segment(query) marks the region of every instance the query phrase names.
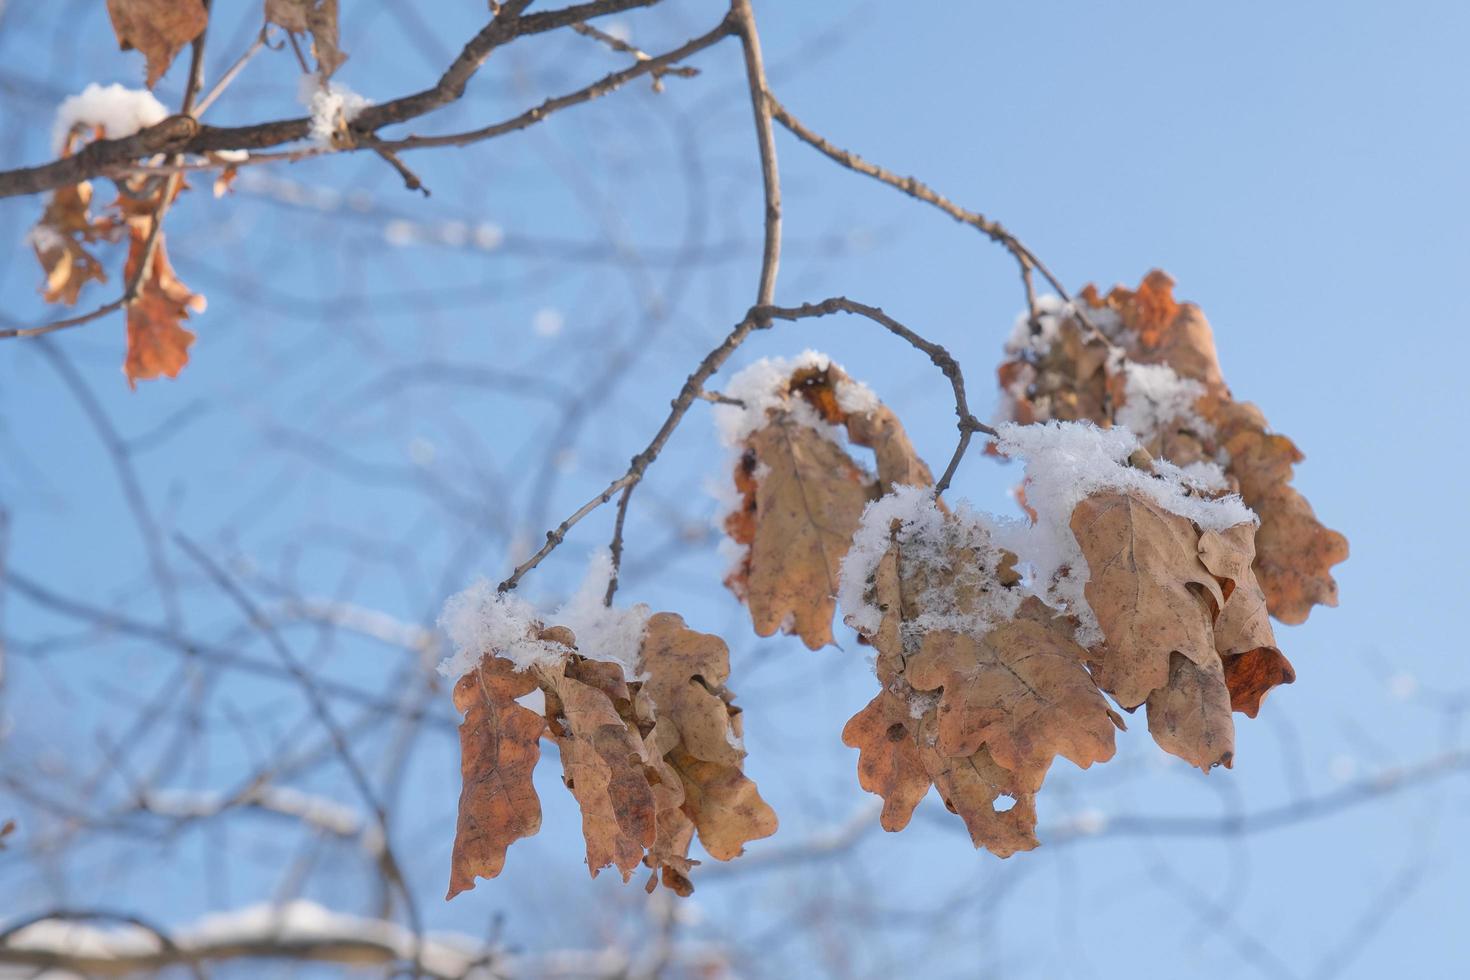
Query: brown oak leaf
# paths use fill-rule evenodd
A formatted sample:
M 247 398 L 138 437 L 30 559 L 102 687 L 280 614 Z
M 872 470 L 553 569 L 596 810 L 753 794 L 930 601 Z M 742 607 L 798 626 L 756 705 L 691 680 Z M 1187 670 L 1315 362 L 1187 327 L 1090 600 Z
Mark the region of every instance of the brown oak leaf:
M 339 23 L 338 0 L 265 0 L 266 19 L 293 33 L 311 33 L 313 40 L 313 53 L 317 60 L 319 76 L 323 79 L 329 78 L 348 57 L 339 48 Z
M 1231 697 L 1219 658 L 1215 657 L 1199 665 L 1178 651 L 1168 656 L 1169 675 L 1166 685 L 1153 691 L 1146 701 L 1148 727 L 1157 744 L 1166 751 L 1208 772 L 1216 765 L 1232 766 L 1234 746 L 1234 728 L 1231 713 Z
M 839 567 L 865 506 L 875 496 L 873 484 L 842 448 L 817 431 L 782 412 L 749 438 L 750 455 L 740 465 L 749 469 L 754 481 L 752 530 L 742 591 L 758 636 L 770 636 L 779 629 L 798 635 L 811 650 L 830 645 Z
M 147 274 L 139 284 L 137 296 L 127 305 L 127 351 L 124 364 L 124 372 L 131 388 L 136 388 L 136 381 L 176 376 L 189 359 L 188 350 L 196 335 L 181 325 L 191 312 L 203 312 L 206 306 L 204 296 L 194 293 L 178 279 L 168 258 L 163 234 L 160 230 Z M 131 229 L 131 244 L 124 275 L 130 283 L 146 249 L 147 232 L 134 222 Z
M 84 286 L 90 281 L 107 282 L 107 276 L 100 263 L 83 245 L 107 236 L 107 226 L 94 221 L 90 212 L 92 187 L 89 181 L 57 189 L 52 195 L 41 218 L 31 232 L 30 241 L 46 276 L 41 291 L 46 302 L 75 305 Z
M 124 50 L 137 49 L 144 55 L 146 63 L 146 84 L 151 89 L 166 71 L 181 49 L 200 35 L 208 22 L 208 12 L 202 0 L 107 0 L 107 7 L 120 47 Z
M 1013 774 L 1016 785 L 1033 792 L 1039 788 L 1055 756 L 1064 756 L 1083 769 L 1114 755 L 1114 721 L 1106 701 L 1085 666 L 1087 651 L 1071 639 L 1070 630 L 1055 620 L 1019 619 L 998 625 L 979 637 L 940 630 L 925 635 L 920 652 L 909 657 L 904 676 L 917 691 L 942 691 L 937 709 L 937 750 L 949 757 L 969 757 L 985 746 L 996 763 Z
M 617 701 L 630 705 L 631 699 L 620 665 L 574 658 L 557 671 L 544 671 L 548 727 L 560 750 L 565 784 L 579 803 L 586 846 L 586 863 L 593 878 L 608 865 L 616 865 L 626 882 L 655 841 L 655 799 L 645 771 L 646 758 L 640 735 L 618 711 Z
M 1294 669 L 1277 647 L 1268 614 L 1265 595 L 1254 571 L 1254 552 L 1257 533 L 1250 525 L 1238 525 L 1222 531 L 1207 530 L 1200 533 L 1199 552 L 1201 561 L 1221 585 L 1225 600 L 1214 625 L 1216 648 L 1223 662 L 1224 677 L 1229 690 L 1232 709 L 1254 718 L 1266 693 L 1275 685 L 1292 683 L 1295 679 Z
M 475 887 L 475 877 L 494 878 L 503 868 L 507 847 L 517 839 L 534 835 L 541 825 L 540 803 L 532 781 L 532 772 L 539 757 L 539 739 L 546 725 L 542 716 L 516 703 L 515 699 L 536 690 L 537 684 L 530 674 L 516 672 L 511 662 L 487 653 L 476 667 L 455 683 L 454 706 L 465 715 L 460 730 L 462 783 L 447 899 Z
M 1214 612 L 1224 604 L 1222 588 L 1199 558 L 1199 536 L 1191 522 L 1136 492 L 1103 492 L 1084 499 L 1075 507 L 1070 524 L 1090 571 L 1084 592 L 1105 637 L 1106 651 L 1097 673 L 1099 685 L 1130 711 L 1148 699 L 1150 693 L 1169 684 L 1169 654 L 1178 651 L 1202 667 L 1217 659 L 1212 624 Z

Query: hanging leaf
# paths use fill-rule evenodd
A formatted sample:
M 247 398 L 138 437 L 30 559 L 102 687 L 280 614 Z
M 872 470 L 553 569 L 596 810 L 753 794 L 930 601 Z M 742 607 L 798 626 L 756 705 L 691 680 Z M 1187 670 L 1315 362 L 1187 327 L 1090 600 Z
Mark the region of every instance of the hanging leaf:
M 529 673 L 517 673 L 510 662 L 487 653 L 476 667 L 456 682 L 453 703 L 465 715 L 460 727 L 462 783 L 447 899 L 475 887 L 475 877 L 494 878 L 503 868 L 507 847 L 517 839 L 533 835 L 540 829 L 541 805 L 532 781 L 532 772 L 539 757 L 539 740 L 546 724 L 541 715 L 517 704 L 515 699 L 533 692 L 538 685 Z
M 120 47 L 124 50 L 137 49 L 144 55 L 146 63 L 146 85 L 151 89 L 167 70 L 183 47 L 196 39 L 205 30 L 209 14 L 202 0 L 107 0 L 107 7 Z
M 265 15 L 267 20 L 292 33 L 301 34 L 310 33 L 313 39 L 312 50 L 318 64 L 318 74 L 323 81 L 329 78 L 348 57 L 339 48 L 338 0 L 265 0 Z

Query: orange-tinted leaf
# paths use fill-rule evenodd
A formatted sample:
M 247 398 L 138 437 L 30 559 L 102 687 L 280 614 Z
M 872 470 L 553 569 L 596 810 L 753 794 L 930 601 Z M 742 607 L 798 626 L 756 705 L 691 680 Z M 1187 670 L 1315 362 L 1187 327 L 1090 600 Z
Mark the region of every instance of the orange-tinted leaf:
M 188 349 L 196 335 L 181 325 L 191 312 L 202 312 L 206 306 L 204 297 L 189 290 L 176 276 L 168 259 L 163 234 L 160 230 L 149 272 L 140 284 L 137 297 L 127 306 L 127 352 L 123 369 L 131 388 L 136 388 L 136 381 L 176 376 L 189 359 Z M 125 276 L 130 282 L 145 249 L 147 233 L 134 225 Z
M 926 794 L 931 784 L 923 753 L 918 742 L 918 720 L 912 717 L 909 704 L 886 689 L 881 691 L 866 707 L 847 722 L 842 733 L 842 742 L 849 747 L 859 749 L 858 774 L 860 787 L 884 799 L 880 823 L 885 831 L 896 832 L 907 826 L 913 811 Z
M 546 724 L 541 716 L 514 701 L 537 688 L 529 673 L 516 673 L 509 661 L 487 654 L 476 668 L 457 681 L 454 691 L 455 707 L 465 715 L 460 728 L 462 786 L 447 898 L 474 887 L 476 877 L 493 878 L 503 869 L 507 847 L 516 840 L 537 833 L 541 818 L 540 804 L 532 782 L 532 772 L 539 757 L 539 738 Z

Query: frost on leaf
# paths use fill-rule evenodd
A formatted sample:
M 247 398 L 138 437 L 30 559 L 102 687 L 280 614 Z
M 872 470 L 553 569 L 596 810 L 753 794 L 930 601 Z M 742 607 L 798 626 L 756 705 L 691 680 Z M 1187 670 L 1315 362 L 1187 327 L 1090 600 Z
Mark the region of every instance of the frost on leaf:
M 1174 299 L 1172 278 L 1155 269 L 1134 289 L 1116 287 L 1104 295 L 1089 285 L 1073 305 L 1044 297 L 1034 321 L 1025 315 L 1007 347 L 1009 358 L 999 369 L 1004 415 L 1019 423 L 1086 419 L 1103 426 L 1125 425 L 1134 431 L 1150 454 L 1204 475 L 1215 473 L 1223 486 L 1236 490 L 1261 519 L 1255 538 L 1255 571 L 1272 617 L 1289 624 L 1303 623 L 1314 605 L 1337 605 L 1336 585 L 1329 570 L 1348 556 L 1347 539 L 1319 523 L 1307 501 L 1290 484 L 1293 466 L 1303 455 L 1287 437 L 1271 432 L 1264 416 L 1254 405 L 1235 401 L 1222 375 L 1211 329 L 1198 306 Z
M 928 485 L 934 481 L 893 413 L 822 354 L 808 352 L 793 361 L 761 361 L 737 375 L 726 391 L 744 407 L 716 406 L 726 441 L 740 452 L 733 472 L 738 503 L 723 521 L 725 530 L 742 554 L 725 583 L 748 604 L 757 635 L 770 636 L 779 629 L 800 636 L 809 648 L 818 649 L 833 642 L 831 630 L 840 565 L 867 503 L 895 485 Z M 849 443 L 874 450 L 876 478 L 857 464 L 841 443 L 844 430 Z
M 473 595 L 458 598 L 444 620 L 457 641 L 493 637 L 511 656 L 492 650 L 456 684 L 456 705 L 468 713 L 461 731 L 465 781 L 449 896 L 473 886 L 475 876 L 494 877 L 503 867 L 505 846 L 539 827 L 539 806 L 529 780 L 542 733 L 558 744 L 565 784 L 580 806 L 589 873 L 615 866 L 626 882 L 640 864 L 650 869 L 649 891 L 660 882 L 682 896 L 692 893 L 690 847 L 696 833 L 710 855 L 724 861 L 740 854 L 746 842 L 774 833 L 777 819 L 743 771 L 740 714 L 727 687 L 728 650 L 718 638 L 690 630 L 679 616 L 665 613 L 648 617 L 635 666 L 590 647 L 582 651 L 575 634 L 564 626 L 545 628 L 530 618 L 528 604 Z M 590 640 L 622 643 L 624 633 L 579 612 L 576 599 L 564 606 L 587 625 Z M 469 698 L 488 666 L 494 669 L 487 702 Z M 540 689 L 544 716 L 515 703 L 515 699 Z M 488 619 L 480 626 L 468 621 L 478 614 Z
M 146 62 L 146 84 L 150 89 L 161 78 L 182 48 L 199 36 L 207 24 L 208 14 L 203 0 L 107 0 L 107 7 L 120 47 L 124 50 L 137 49 L 144 55 Z
M 918 488 L 902 488 L 870 507 L 843 573 L 844 613 L 875 648 L 880 694 L 845 725 L 843 743 L 859 749 L 859 784 L 884 798 L 881 825 L 892 832 L 903 828 L 932 783 L 948 807 L 963 819 L 975 844 L 1002 856 L 1036 846 L 1034 798 L 1055 758 L 1060 755 L 1083 767 L 1113 757 L 1116 718 L 1089 673 L 1086 650 L 1072 639 L 1073 624 L 1024 593 L 1009 557 L 994 545 L 983 521 L 965 510 L 950 514 Z

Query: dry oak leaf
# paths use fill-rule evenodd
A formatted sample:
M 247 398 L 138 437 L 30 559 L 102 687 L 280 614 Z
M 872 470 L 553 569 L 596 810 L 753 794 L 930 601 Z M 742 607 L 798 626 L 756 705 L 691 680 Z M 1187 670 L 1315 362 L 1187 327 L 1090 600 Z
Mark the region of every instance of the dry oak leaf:
M 896 538 L 874 567 L 866 597 L 883 615 L 867 638 L 878 651 L 876 667 L 883 690 L 843 728 L 843 744 L 859 749 L 859 785 L 885 799 L 879 823 L 888 831 L 902 830 L 932 783 L 949 808 L 963 819 L 975 844 L 1003 857 L 1035 846 L 1035 795 L 1056 755 L 1062 754 L 1084 767 L 1113 757 L 1115 727 L 1123 726 L 1095 685 L 1086 665 L 1087 652 L 1070 637 L 1074 625 L 1055 616 L 1033 597 L 1021 602 L 996 601 L 997 592 L 1015 587 L 1014 555 L 982 555 L 983 547 L 957 534 L 947 561 L 905 561 L 905 543 Z M 941 629 L 914 630 L 927 601 L 935 601 L 936 590 L 946 597 L 947 614 L 968 618 L 983 605 L 994 611 L 1010 609 L 1009 617 L 981 631 Z M 958 568 L 994 569 L 994 579 L 977 580 Z M 1006 810 L 996 806 L 1002 796 L 1014 801 Z
M 1030 850 L 1040 845 L 1035 833 L 1037 818 L 1034 792 L 1023 790 L 1016 785 L 1014 775 L 994 761 L 984 746 L 972 756 L 960 758 L 946 757 L 930 746 L 934 738 L 932 715 L 921 721 L 918 736 L 929 775 L 947 808 L 963 820 L 975 847 L 984 847 L 998 857 L 1005 858 L 1019 851 Z M 1013 804 L 1004 810 L 996 804 L 1003 798 L 1009 798 Z
M 1226 472 L 1237 483 L 1243 500 L 1262 517 L 1255 539 L 1255 572 L 1265 593 L 1270 613 L 1285 624 L 1304 623 L 1314 605 L 1337 606 L 1337 586 L 1330 573 L 1332 566 L 1348 558 L 1348 541 L 1343 535 L 1320 524 L 1307 500 L 1289 484 L 1294 466 L 1304 456 L 1289 438 L 1269 432 L 1261 412 L 1251 403 L 1223 403 L 1213 415 L 1218 439 L 1231 459 Z
M 1087 497 L 1075 506 L 1070 524 L 1091 573 L 1083 591 L 1105 637 L 1106 652 L 1098 673 L 1099 685 L 1130 711 L 1144 702 L 1153 691 L 1168 685 L 1170 652 L 1180 652 L 1202 667 L 1217 656 L 1212 628 L 1213 614 L 1225 602 L 1221 587 L 1199 558 L 1199 535 L 1191 522 L 1139 494 L 1113 491 Z
M 1264 695 L 1275 685 L 1293 683 L 1296 676 L 1291 665 L 1276 646 L 1263 591 L 1253 571 L 1256 531 L 1249 525 L 1237 525 L 1222 531 L 1206 530 L 1200 533 L 1199 552 L 1202 562 L 1221 584 L 1225 600 L 1214 625 L 1216 648 L 1223 662 L 1224 677 L 1229 690 L 1232 709 L 1255 718 Z
M 1086 331 L 1077 319 L 1069 317 L 1058 324 L 1053 342 L 1044 350 L 1027 349 L 1016 351 L 1013 359 L 1002 362 L 997 371 L 999 385 L 1010 407 L 1012 421 L 1024 424 L 1053 420 L 1064 421 L 1092 420 L 1101 424 L 1110 416 L 1116 386 L 1110 369 L 1110 347 L 1092 331 Z M 986 451 L 995 455 L 993 446 Z
M 1090 570 L 1084 592 L 1105 639 L 1093 653 L 1099 685 L 1128 710 L 1147 703 L 1149 730 L 1161 748 L 1207 771 L 1216 765 L 1230 765 L 1233 758 L 1232 699 L 1217 646 L 1234 644 L 1260 624 L 1249 623 L 1248 595 L 1243 594 L 1234 635 L 1217 636 L 1216 629 L 1227 603 L 1223 585 L 1203 562 L 1201 553 L 1225 540 L 1218 535 L 1205 545 L 1194 523 L 1133 492 L 1105 492 L 1082 500 L 1073 511 L 1071 526 Z M 1234 593 L 1253 584 L 1235 567 L 1239 582 L 1226 581 Z M 1227 529 L 1235 542 L 1255 529 L 1250 524 Z
M 858 777 L 861 788 L 882 798 L 884 802 L 879 823 L 885 831 L 896 832 L 907 826 L 913 812 L 932 784 L 923 752 L 917 741 L 917 720 L 912 715 L 909 701 L 885 688 L 845 724 L 841 737 L 844 745 L 859 750 Z
M 1148 728 L 1156 743 L 1167 752 L 1185 760 L 1207 772 L 1216 765 L 1232 766 L 1234 745 L 1234 727 L 1231 715 L 1231 696 L 1219 657 L 1201 666 L 1178 652 L 1169 654 L 1169 676 L 1167 684 L 1151 693 L 1146 702 Z
M 649 618 L 640 653 L 640 663 L 645 675 L 640 688 L 656 707 L 657 717 L 672 722 L 689 754 L 709 762 L 739 767 L 745 754 L 735 738 L 731 712 L 739 713 L 721 695 L 729 675 L 729 649 L 719 637 L 689 629 L 680 615 L 660 612 Z
M 918 691 L 942 691 L 937 709 L 937 750 L 948 757 L 970 757 L 985 746 L 996 763 L 1013 774 L 1018 787 L 1033 792 L 1039 789 L 1055 756 L 1064 756 L 1083 769 L 1114 755 L 1114 716 L 1085 665 L 1087 651 L 1073 640 L 1068 629 L 1059 620 L 1019 619 L 998 625 L 979 637 L 942 630 L 925 635 L 920 651 L 908 658 L 904 677 Z
M 107 0 L 107 8 L 120 46 L 123 50 L 138 49 L 146 58 L 146 84 L 151 89 L 166 71 L 180 50 L 203 32 L 209 18 L 203 0 Z
M 348 57 L 339 48 L 339 29 L 338 0 L 265 0 L 265 18 L 292 33 L 311 33 L 313 40 L 313 53 L 317 60 L 319 76 L 324 80 L 330 77 Z
M 898 485 L 932 486 L 933 474 L 914 449 L 896 415 L 884 405 L 845 411 L 838 389 L 851 380 L 838 366 L 830 364 L 796 370 L 786 382 L 784 397 L 801 400 L 811 407 L 819 424 L 844 427 L 851 443 L 874 451 L 877 475 L 875 482 L 840 446 L 790 410 L 769 410 L 767 423 L 749 437 L 733 477 L 743 505 L 725 520 L 725 530 L 736 543 L 747 547 L 743 563 L 725 582 L 749 606 L 758 635 L 770 636 L 778 629 L 801 636 L 808 647 L 815 650 L 832 642 L 831 625 L 839 567 L 867 503 Z
M 1256 535 L 1256 575 L 1266 596 L 1270 614 L 1286 624 L 1304 623 L 1314 605 L 1337 605 L 1337 588 L 1329 569 L 1349 556 L 1346 537 L 1322 525 L 1303 496 L 1290 486 L 1293 465 L 1304 457 L 1289 438 L 1271 432 L 1263 414 L 1253 404 L 1235 402 L 1222 376 L 1211 328 L 1197 304 L 1176 302 L 1172 297 L 1173 279 L 1156 269 L 1149 273 L 1136 291 L 1116 287 L 1104 298 L 1089 286 L 1081 297 L 1094 307 L 1116 310 L 1125 329 L 1119 336 L 1133 362 L 1166 364 L 1181 376 L 1198 381 L 1206 387 L 1197 409 L 1216 431 L 1197 450 L 1180 451 L 1191 439 L 1165 437 L 1163 445 L 1150 447 L 1180 465 L 1221 454 L 1225 459 L 1225 470 L 1245 501 L 1262 519 Z
M 543 716 L 516 703 L 515 699 L 532 692 L 538 685 L 529 673 L 517 672 L 510 661 L 488 654 L 454 685 L 454 706 L 465 715 L 460 728 L 462 783 L 447 899 L 475 887 L 475 877 L 494 878 L 503 868 L 507 847 L 517 839 L 534 835 L 540 827 L 541 809 L 531 776 L 540 755 L 539 740 L 545 726 Z
M 163 234 L 160 230 L 148 272 L 139 285 L 137 295 L 127 306 L 127 350 L 123 369 L 130 386 L 135 389 L 137 381 L 176 376 L 189 359 L 188 350 L 196 335 L 181 325 L 191 312 L 202 312 L 206 307 L 204 296 L 194 293 L 177 278 L 168 258 Z M 147 232 L 134 223 L 131 232 L 131 244 L 124 275 L 130 283 L 146 248 Z
M 577 658 L 571 658 L 557 670 L 542 671 L 549 728 L 560 750 L 565 783 L 579 803 L 586 846 L 586 863 L 593 878 L 608 865 L 615 865 L 626 882 L 655 841 L 655 799 L 645 771 L 646 757 L 641 736 L 619 712 L 617 701 L 629 706 L 631 699 L 620 665 Z
M 664 761 L 678 777 L 683 790 L 682 812 L 692 823 L 704 848 L 717 860 L 728 860 L 741 854 L 746 842 L 772 835 L 777 829 L 777 816 L 759 794 L 756 784 L 743 774 L 742 716 L 724 683 L 729 675 L 729 649 L 718 637 L 689 629 L 679 615 L 661 612 L 649 618 L 638 662 L 645 678 L 640 685 L 638 711 L 647 719 L 651 704 L 654 727 L 650 736 Z
M 842 448 L 814 429 L 795 420 L 789 413 L 780 412 L 747 440 L 750 451 L 742 460 L 741 469 L 749 470 L 753 483 L 753 517 L 744 580 L 726 583 L 742 592 L 758 636 L 771 636 L 779 629 L 800 636 L 808 648 L 816 650 L 833 642 L 832 627 L 839 568 L 867 503 L 876 495 L 874 485 Z
M 46 302 L 75 305 L 82 289 L 88 281 L 107 282 L 107 276 L 100 263 L 84 246 L 82 242 L 94 242 L 105 235 L 105 227 L 93 221 L 89 209 L 92 197 L 92 186 L 89 181 L 57 189 L 52 195 L 40 220 L 30 233 L 29 239 L 46 276 L 41 291 Z

